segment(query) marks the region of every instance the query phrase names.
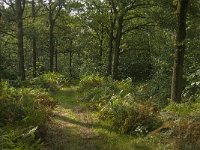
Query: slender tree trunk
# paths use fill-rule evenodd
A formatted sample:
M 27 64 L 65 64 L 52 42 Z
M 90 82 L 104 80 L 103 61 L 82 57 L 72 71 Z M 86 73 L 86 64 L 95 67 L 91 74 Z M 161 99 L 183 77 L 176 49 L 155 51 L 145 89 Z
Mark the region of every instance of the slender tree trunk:
M 55 50 L 55 71 L 58 72 L 58 52 L 56 47 Z
M 18 48 L 18 55 L 19 65 L 18 67 L 19 71 L 19 75 L 21 80 L 25 80 L 25 73 L 24 58 L 23 40 L 23 10 L 25 6 L 24 6 L 25 4 L 23 0 L 16 0 L 16 14 L 17 30 L 17 36 L 18 44 L 17 42 Z
M 177 47 L 175 53 L 174 60 L 173 73 L 172 77 L 171 94 L 171 99 L 176 102 L 178 103 L 181 102 L 181 96 L 183 88 L 183 70 L 184 60 L 185 48 L 186 30 L 186 21 L 187 11 L 188 1 L 190 0 L 179 0 L 178 2 L 177 13 L 178 23 L 177 30 L 176 43 Z
M 113 50 L 113 43 L 114 39 L 113 38 L 114 34 L 113 36 L 114 32 L 115 21 L 111 20 L 110 28 L 109 39 L 109 46 L 108 61 L 108 75 L 111 75 L 112 73 L 112 64 Z
M 119 79 L 118 78 L 118 72 L 119 60 L 120 48 L 122 35 L 123 23 L 123 16 L 120 16 L 117 23 L 118 23 L 118 25 L 116 37 L 115 41 L 114 54 L 113 58 L 112 73 L 112 78 L 115 80 Z
M 70 77 L 72 77 L 72 51 L 70 49 L 69 56 L 69 69 Z
M 103 52 L 103 39 L 104 38 L 100 37 L 99 44 L 99 54 L 100 60 L 100 64 L 102 64 L 102 60 Z
M 73 41 L 71 39 L 70 45 L 69 58 L 69 72 L 71 78 L 72 76 L 72 51 Z
M 3 61 L 2 58 L 4 58 L 2 57 L 2 43 L 0 42 L 0 69 L 3 69 Z M 0 71 L 0 83 L 2 79 L 2 71 Z M 0 92 L 1 92 L 1 89 L 0 89 Z M 0 87 L 0 88 L 2 88 Z M 0 93 L 0 94 L 2 94 Z
M 103 35 L 102 35 L 98 38 L 100 38 L 99 41 L 99 61 L 98 59 L 99 63 L 98 61 L 99 67 L 99 73 L 102 74 L 103 72 L 102 73 L 103 69 Z M 102 32 L 102 34 L 103 34 L 103 33 Z
M 32 44 L 33 56 L 32 60 L 33 58 L 32 62 L 33 66 L 33 77 L 36 77 L 36 73 L 37 69 L 36 66 L 37 68 L 36 64 L 37 60 L 37 50 L 36 52 L 37 46 L 36 37 L 35 36 L 37 35 L 33 35 L 32 40 Z M 35 22 L 36 13 L 35 10 L 35 0 L 32 0 L 32 13 L 33 25 Z
M 101 60 L 102 62 L 103 50 L 103 45 L 104 33 L 103 26 L 101 22 L 99 25 L 99 32 L 100 30 L 99 35 L 99 51 L 100 61 L 100 65 L 102 63 Z
M 32 39 L 33 53 L 33 63 L 32 61 L 33 65 L 33 77 L 36 77 L 37 75 L 36 71 L 37 73 L 37 64 L 36 66 L 37 58 L 37 54 L 36 50 L 37 48 L 36 39 L 34 38 Z
M 54 30 L 54 22 L 52 14 L 52 12 L 49 12 L 49 21 L 50 25 L 49 30 L 49 44 L 50 58 L 50 72 L 53 72 L 54 64 L 54 32 L 53 34 Z

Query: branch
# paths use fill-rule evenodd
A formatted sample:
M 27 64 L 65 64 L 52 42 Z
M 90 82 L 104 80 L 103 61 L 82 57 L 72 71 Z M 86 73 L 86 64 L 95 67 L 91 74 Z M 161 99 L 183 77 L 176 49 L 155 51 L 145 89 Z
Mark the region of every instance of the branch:
M 147 18 L 146 17 L 138 15 L 134 16 L 131 16 L 123 19 L 123 21 L 127 21 L 138 18 L 143 19 Z
M 114 0 L 111 0 L 110 2 L 110 6 L 111 5 L 113 10 L 115 14 L 118 14 L 118 11 L 115 5 Z
M 22 0 L 22 14 L 24 12 L 25 8 L 25 0 Z
M 148 23 L 138 25 L 130 28 L 122 32 L 124 33 L 122 33 L 123 35 L 126 34 L 128 32 L 129 32 L 133 30 L 144 30 L 146 26 L 147 27 L 156 26 L 155 24 L 152 24 L 152 22 L 148 22 Z
M 12 34 L 5 31 L 0 31 L 1 34 L 5 34 L 13 37 L 14 38 L 16 38 L 16 36 Z
M 13 3 L 12 0 L 8 0 L 10 1 L 8 2 L 5 0 L 3 0 L 3 2 L 12 8 L 13 12 L 15 12 L 16 11 Z

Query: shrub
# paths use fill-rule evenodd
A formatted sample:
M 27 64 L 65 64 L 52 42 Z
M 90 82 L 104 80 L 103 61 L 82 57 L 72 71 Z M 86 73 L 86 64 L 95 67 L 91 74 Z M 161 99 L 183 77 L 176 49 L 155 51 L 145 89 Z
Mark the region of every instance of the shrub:
M 68 84 L 68 80 L 64 77 L 65 76 L 58 73 L 53 72 L 53 73 L 50 72 L 45 74 L 38 76 L 40 77 L 35 78 L 32 80 L 31 80 L 29 84 L 32 86 L 48 89 L 48 90 L 53 91 L 57 90 L 63 86 L 63 85 Z
M 183 119 L 176 123 L 176 127 L 175 125 L 173 133 L 173 138 L 175 139 L 176 145 L 177 145 L 179 149 L 183 149 L 194 150 L 200 149 L 200 120 L 196 118 L 196 119 L 189 118 L 187 119 Z
M 170 138 L 173 139 L 174 142 L 178 149 L 188 149 L 195 150 L 200 148 L 200 122 L 199 114 L 200 114 L 199 108 L 200 106 L 200 102 L 198 98 L 195 102 L 186 102 L 181 104 L 177 104 L 173 102 L 172 102 L 161 112 L 162 116 L 165 120 L 169 120 L 173 123 L 172 124 L 169 129 L 171 133 Z
M 186 77 L 187 85 L 183 93 L 183 96 L 187 99 L 191 101 L 192 100 L 198 99 L 198 97 L 200 94 L 200 69 L 198 69 L 196 70 L 191 73 Z
M 31 128 L 22 129 L 14 127 L 6 127 L 2 129 L 0 127 L 0 148 L 3 149 L 17 149 L 21 150 L 25 149 L 30 150 L 28 149 L 40 150 L 44 148 L 44 144 L 39 140 L 41 139 L 36 139 L 35 134 L 37 130 L 37 127 Z
M 156 108 L 150 103 L 146 103 L 148 102 L 143 103 L 135 102 L 131 96 L 132 95 L 127 95 L 123 97 L 119 96 L 120 95 L 116 95 L 111 98 L 110 102 L 101 109 L 100 116 L 101 118 L 106 119 L 110 121 L 114 129 L 119 131 L 122 133 L 136 135 L 145 135 L 151 131 L 152 131 L 161 125 L 161 120 L 157 117 L 158 113 Z
M 0 140 L 0 147 L 4 149 L 39 149 L 42 145 L 41 140 L 40 142 L 40 137 L 36 137 L 36 135 L 40 135 L 41 129 L 45 124 L 48 120 L 51 111 L 55 105 L 55 103 L 48 93 L 43 90 L 39 89 L 23 88 L 18 88 L 10 87 L 7 82 L 1 82 L 0 109 L 0 132 L 3 134 L 0 134 L 2 140 Z
M 200 109 L 200 99 L 195 102 L 188 102 L 180 104 L 179 104 L 172 102 L 162 111 L 163 115 L 165 115 L 165 117 L 176 119 L 176 118 L 180 118 L 195 117 L 199 116 L 200 112 L 199 107 Z
M 157 114 L 156 109 L 151 103 L 145 102 L 136 102 L 136 101 L 133 95 L 133 88 L 132 81 L 130 78 L 120 81 L 114 81 L 110 78 L 105 78 L 95 75 L 91 75 L 93 76 L 88 76 L 84 78 L 80 81 L 79 92 L 81 100 L 89 101 L 91 106 L 97 110 L 99 110 L 99 117 L 102 119 L 107 120 L 111 123 L 113 128 L 121 132 L 121 133 L 132 134 L 136 135 L 137 134 L 146 134 L 154 129 L 160 125 L 160 121 L 156 115 Z
M 129 78 L 125 80 L 119 81 L 114 81 L 110 78 L 101 77 L 97 75 L 89 75 L 91 76 L 87 76 L 82 79 L 81 79 L 78 90 L 79 94 L 79 98 L 80 96 L 81 100 L 90 101 L 100 102 L 101 103 L 110 99 L 112 95 L 119 93 L 122 95 L 125 95 L 131 92 L 132 92 L 133 87 L 132 84 L 132 80 Z

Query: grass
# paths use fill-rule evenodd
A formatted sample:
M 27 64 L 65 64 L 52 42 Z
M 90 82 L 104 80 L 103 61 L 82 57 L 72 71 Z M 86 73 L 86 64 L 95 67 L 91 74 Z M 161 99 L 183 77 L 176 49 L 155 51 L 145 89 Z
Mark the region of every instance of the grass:
M 131 136 L 119 134 L 111 130 L 109 124 L 102 122 L 97 118 L 95 114 L 88 109 L 88 104 L 81 102 L 77 101 L 76 91 L 76 87 L 71 87 L 69 88 L 65 88 L 52 94 L 52 95 L 57 101 L 58 105 L 53 114 L 52 120 L 48 126 L 47 139 L 47 149 L 50 150 L 147 150 L 162 149 L 162 145 L 158 144 L 160 139 L 148 137 L 144 138 L 136 138 Z

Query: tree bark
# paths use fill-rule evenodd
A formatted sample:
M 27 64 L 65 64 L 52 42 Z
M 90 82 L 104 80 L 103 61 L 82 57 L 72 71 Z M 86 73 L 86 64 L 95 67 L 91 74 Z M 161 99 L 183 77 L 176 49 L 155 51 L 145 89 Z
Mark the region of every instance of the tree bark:
M 72 76 L 72 51 L 73 41 L 71 39 L 70 44 L 69 57 L 69 72 L 71 78 Z
M 50 57 L 49 55 L 50 59 L 50 72 L 53 72 L 54 62 L 54 32 L 53 34 L 54 28 L 54 21 L 51 10 L 49 13 L 49 21 L 50 25 L 49 30 L 49 45 Z
M 19 75 L 21 80 L 25 80 L 25 74 L 24 57 L 23 40 L 23 13 L 25 5 L 25 1 L 23 0 L 16 0 L 16 14 L 17 30 L 17 36 L 18 44 L 17 42 L 18 48 L 18 57 L 19 63 L 18 67 Z
M 58 52 L 56 47 L 55 50 L 55 71 L 58 72 Z
M 37 73 L 36 75 L 37 68 L 36 64 L 37 60 L 37 49 L 36 51 L 37 47 L 37 44 L 35 35 L 33 35 L 32 40 L 32 44 L 33 58 L 32 57 L 33 61 L 32 59 L 33 69 L 33 77 L 36 77 Z M 35 10 L 35 0 L 32 0 L 32 19 L 33 25 L 35 22 L 36 13 Z M 35 28 L 34 29 L 35 31 Z
M 180 0 L 178 1 L 177 14 L 177 18 L 178 20 L 176 40 L 176 47 L 177 47 L 175 52 L 174 61 L 173 71 L 171 89 L 171 99 L 176 102 L 179 103 L 181 102 L 181 96 L 183 88 L 183 70 L 184 60 L 185 48 L 186 30 L 186 23 L 187 9 L 189 0 Z
M 112 62 L 113 58 L 112 60 L 113 54 L 113 48 L 114 34 L 113 36 L 114 32 L 115 20 L 114 21 L 111 17 L 110 27 L 109 40 L 109 46 L 108 61 L 108 72 L 107 70 L 109 76 L 110 75 L 112 74 Z
M 3 60 L 2 59 L 4 58 L 2 57 L 2 47 L 3 47 L 1 42 L 0 42 L 0 69 L 3 69 L 3 65 L 2 64 L 3 64 Z M 2 79 L 2 71 L 0 71 L 0 83 Z M 0 89 L 0 92 L 1 92 L 1 89 Z M 1 87 L 0 88 L 1 88 Z M 0 94 L 1 94 L 1 93 Z
M 123 16 L 120 16 L 118 19 L 117 24 L 118 22 L 117 32 L 115 41 L 114 54 L 113 58 L 112 73 L 112 79 L 117 80 L 118 78 L 118 70 L 119 62 L 120 48 L 122 35 L 123 23 Z

